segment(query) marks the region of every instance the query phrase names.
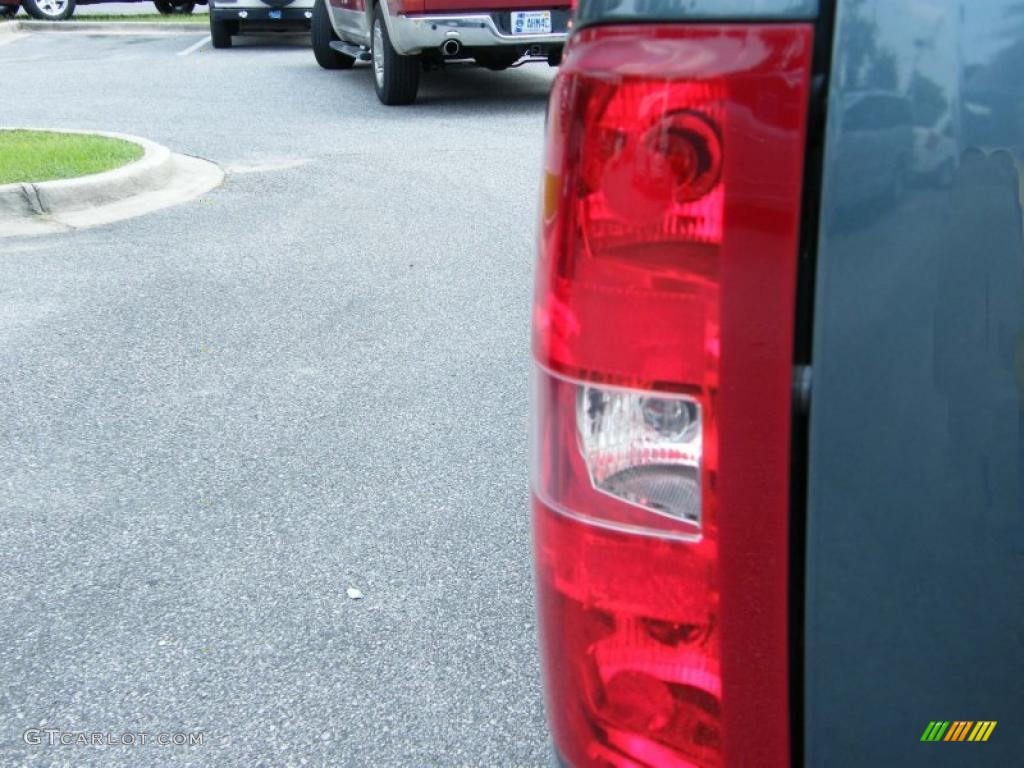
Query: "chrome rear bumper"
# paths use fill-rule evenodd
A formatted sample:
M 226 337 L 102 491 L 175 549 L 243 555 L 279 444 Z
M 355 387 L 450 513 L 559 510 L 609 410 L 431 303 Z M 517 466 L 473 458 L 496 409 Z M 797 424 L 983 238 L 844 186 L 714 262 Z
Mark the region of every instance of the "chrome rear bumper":
M 480 48 L 514 46 L 527 47 L 538 45 L 545 47 L 559 47 L 565 43 L 567 32 L 555 32 L 544 34 L 513 35 L 502 32 L 489 14 L 449 15 L 451 14 L 418 16 L 398 15 L 389 18 L 389 30 L 391 41 L 397 51 L 404 55 L 416 54 L 426 50 L 439 48 L 446 40 L 456 40 L 464 48 Z

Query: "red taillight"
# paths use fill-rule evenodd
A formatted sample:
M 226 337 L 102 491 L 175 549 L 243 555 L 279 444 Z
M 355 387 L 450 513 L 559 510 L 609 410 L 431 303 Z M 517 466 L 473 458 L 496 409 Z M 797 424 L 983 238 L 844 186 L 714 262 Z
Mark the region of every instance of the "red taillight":
M 533 477 L 538 586 L 550 716 L 556 748 L 574 766 L 788 765 L 787 590 L 787 505 L 791 348 L 797 236 L 812 33 L 809 25 L 636 26 L 584 29 L 569 44 L 551 99 L 534 327 L 536 372 Z

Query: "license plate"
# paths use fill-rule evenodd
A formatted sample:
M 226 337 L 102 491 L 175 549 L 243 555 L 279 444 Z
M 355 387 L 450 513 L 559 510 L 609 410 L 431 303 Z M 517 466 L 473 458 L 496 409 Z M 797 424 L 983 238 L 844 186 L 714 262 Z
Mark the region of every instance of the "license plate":
M 523 12 L 511 12 L 512 35 L 548 34 L 552 31 L 551 11 L 525 11 Z
M 282 18 L 282 10 L 269 10 L 269 18 L 273 20 L 278 20 Z

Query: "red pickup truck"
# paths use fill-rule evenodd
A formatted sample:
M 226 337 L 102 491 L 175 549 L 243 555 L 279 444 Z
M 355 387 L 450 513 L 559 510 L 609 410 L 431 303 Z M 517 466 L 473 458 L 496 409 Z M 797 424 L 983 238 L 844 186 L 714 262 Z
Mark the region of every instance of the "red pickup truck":
M 409 104 L 415 100 L 422 71 L 441 70 L 447 63 L 474 62 L 493 70 L 501 70 L 528 61 L 546 61 L 553 66 L 558 64 L 569 25 L 570 3 L 565 0 L 375 0 L 317 0 L 313 13 L 311 33 L 313 50 L 318 64 L 327 69 L 350 69 L 356 61 L 372 61 L 376 93 L 383 104 L 391 105 Z

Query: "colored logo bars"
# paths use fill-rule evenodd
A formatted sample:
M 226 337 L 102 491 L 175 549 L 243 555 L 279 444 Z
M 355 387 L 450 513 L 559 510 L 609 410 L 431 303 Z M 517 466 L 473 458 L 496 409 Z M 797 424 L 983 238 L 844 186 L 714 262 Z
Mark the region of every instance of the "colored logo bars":
M 949 741 L 953 742 L 974 741 L 987 741 L 998 721 L 930 721 L 921 737 L 920 741 Z

